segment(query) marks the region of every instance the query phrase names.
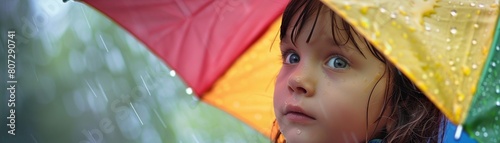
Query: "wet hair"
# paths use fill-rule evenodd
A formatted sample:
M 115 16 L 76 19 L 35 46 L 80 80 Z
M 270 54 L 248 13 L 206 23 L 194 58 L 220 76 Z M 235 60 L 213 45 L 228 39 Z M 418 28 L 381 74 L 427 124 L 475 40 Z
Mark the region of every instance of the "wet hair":
M 376 134 L 373 129 L 374 134 L 373 138 L 381 139 L 385 142 L 403 142 L 407 143 L 438 142 L 442 142 L 444 131 L 445 118 L 435 105 L 403 74 L 379 52 L 367 40 L 357 33 L 355 29 L 333 11 L 329 10 L 331 18 L 331 27 L 334 44 L 339 46 L 348 44 L 350 40 L 360 53 L 365 56 L 363 52 L 359 49 L 360 44 L 365 44 L 373 55 L 385 65 L 385 69 L 384 73 L 389 75 L 387 84 L 385 89 L 384 104 L 382 108 L 382 112 L 376 120 L 376 129 L 381 118 L 387 118 L 391 124 L 390 128 L 384 127 L 380 133 Z M 306 42 L 308 43 L 314 31 L 317 20 L 322 8 L 330 9 L 318 0 L 291 0 L 284 12 L 280 32 L 280 39 L 286 38 L 287 30 L 291 30 L 290 39 L 294 45 L 297 38 L 297 34 L 306 30 L 310 30 Z M 273 143 L 286 142 L 280 131 L 276 119 L 273 123 L 273 128 L 271 137 Z M 311 29 L 303 29 L 303 25 L 309 20 L 315 20 Z M 368 112 L 371 95 L 371 92 L 367 102 L 366 125 L 368 129 Z M 383 116 L 388 108 L 391 108 L 389 116 Z M 361 38 L 362 42 L 355 42 L 355 35 Z M 298 17 L 296 21 L 291 20 L 298 13 Z M 370 139 L 367 133 L 366 138 L 367 143 Z M 379 82 L 381 77 L 377 82 L 372 91 Z M 294 27 L 290 29 L 290 24 Z

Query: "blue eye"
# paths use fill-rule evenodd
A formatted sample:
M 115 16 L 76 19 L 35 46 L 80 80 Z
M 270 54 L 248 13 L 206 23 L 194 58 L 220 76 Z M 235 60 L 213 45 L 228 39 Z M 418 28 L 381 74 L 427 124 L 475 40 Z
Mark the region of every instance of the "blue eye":
M 349 65 L 346 59 L 343 58 L 338 56 L 335 56 L 328 60 L 327 65 L 333 68 L 342 68 L 344 69 L 349 67 Z
M 284 63 L 291 64 L 298 63 L 300 61 L 300 57 L 297 53 L 291 52 L 287 53 L 283 56 L 286 56 L 284 60 Z

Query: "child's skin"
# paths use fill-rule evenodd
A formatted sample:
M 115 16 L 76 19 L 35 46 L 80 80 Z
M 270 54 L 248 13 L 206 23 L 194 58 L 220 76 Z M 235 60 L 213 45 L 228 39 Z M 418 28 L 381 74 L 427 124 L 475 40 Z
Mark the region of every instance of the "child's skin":
M 388 123 L 387 119 L 383 118 L 377 123 L 376 119 L 380 116 L 387 117 L 391 111 L 391 104 L 381 116 L 384 103 L 385 89 L 387 85 L 388 76 L 385 65 L 371 53 L 360 37 L 354 36 L 362 53 L 359 52 L 351 41 L 346 45 L 338 46 L 333 42 L 331 17 L 328 8 L 323 8 L 320 14 L 310 41 L 306 43 L 307 38 L 313 25 L 316 13 L 308 19 L 300 32 L 296 33 L 297 38 L 294 45 L 290 38 L 291 32 L 300 12 L 295 14 L 287 31 L 286 36 L 282 39 L 280 48 L 283 54 L 283 65 L 277 78 L 274 95 L 274 105 L 275 115 L 280 129 L 288 143 L 303 142 L 365 142 L 375 137 Z M 336 38 L 347 37 L 343 31 L 343 35 Z M 343 25 L 338 25 L 341 30 Z M 339 19 L 337 23 L 341 23 Z

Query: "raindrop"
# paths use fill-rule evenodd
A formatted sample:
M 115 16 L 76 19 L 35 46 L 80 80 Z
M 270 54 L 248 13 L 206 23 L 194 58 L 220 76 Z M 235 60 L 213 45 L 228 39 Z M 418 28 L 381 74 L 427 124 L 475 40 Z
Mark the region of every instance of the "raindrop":
M 492 62 L 491 66 L 492 64 L 492 67 L 496 67 L 496 62 Z
M 496 50 L 499 51 L 500 51 L 500 46 L 496 46 Z
M 484 4 L 480 3 L 478 6 L 480 7 L 478 8 L 484 8 Z
M 426 31 L 430 31 L 431 29 L 432 28 L 428 25 L 425 25 L 425 29 Z
M 349 10 L 351 9 L 351 7 L 349 3 L 347 2 L 345 2 L 344 9 Z
M 494 3 L 489 6 L 492 8 L 497 8 L 498 6 L 498 4 L 496 3 Z
M 473 44 L 471 45 L 476 45 L 477 44 L 477 40 L 475 39 L 473 39 L 471 43 Z
M 113 49 L 109 51 L 105 57 L 106 57 L 106 61 L 108 68 L 110 71 L 118 73 L 119 72 L 123 72 L 126 66 L 125 61 L 121 52 L 117 49 Z
M 446 42 L 450 42 L 451 40 L 452 39 L 448 38 L 447 37 Z
M 405 19 L 408 24 L 410 20 L 410 17 L 409 16 L 405 16 Z
M 391 18 L 394 19 L 397 17 L 396 13 L 394 12 L 393 11 L 390 15 Z
M 462 125 L 458 125 L 456 130 L 455 133 L 454 138 L 455 140 L 459 140 L 461 138 L 461 134 L 463 129 L 463 126 Z
M 495 92 L 498 94 L 500 94 L 500 87 L 498 86 L 496 86 Z
M 433 92 L 435 93 L 433 94 L 437 94 L 435 95 L 439 94 L 439 90 L 437 89 L 436 88 Z
M 496 106 L 500 106 L 500 101 L 496 101 Z
M 446 50 L 450 51 L 452 49 L 450 48 L 452 47 L 448 46 L 447 45 Z
M 365 15 L 366 15 L 369 9 L 369 7 L 363 6 L 365 7 L 361 7 L 360 12 Z
M 473 2 L 471 2 L 470 5 L 471 6 L 473 7 L 477 5 Z
M 471 70 L 466 66 L 465 65 L 462 69 L 462 70 L 465 76 L 466 74 L 466 76 L 470 75 Z
M 301 133 L 301 130 L 297 130 L 296 133 L 298 135 L 302 134 Z
M 186 88 L 186 93 L 190 95 L 191 93 L 192 95 L 193 90 L 192 92 L 192 88 Z
M 474 28 L 478 28 L 479 26 L 476 22 L 474 25 Z
M 170 71 L 170 76 L 175 77 L 176 76 L 176 72 L 173 70 Z
M 438 29 L 434 30 L 438 33 L 441 31 Z
M 453 66 L 454 65 L 454 61 L 450 60 L 449 63 L 449 65 Z
M 477 64 L 473 64 L 472 67 L 474 69 L 478 68 L 477 67 Z
M 450 31 L 451 33 L 451 34 L 455 35 L 457 32 L 457 31 L 456 27 L 452 27 Z
M 368 21 L 363 19 L 362 21 L 361 19 L 361 26 L 365 28 L 369 28 L 370 24 Z
M 461 6 L 465 4 L 462 2 L 460 2 L 459 5 L 461 5 Z
M 478 132 L 477 130 L 475 133 L 476 136 L 479 136 L 480 134 L 479 130 Z
M 456 17 L 457 16 L 457 12 L 454 8 L 453 10 L 451 10 L 450 14 L 452 15 L 450 16 Z
M 380 8 L 380 12 L 383 13 L 387 12 L 386 11 L 386 9 L 384 8 Z

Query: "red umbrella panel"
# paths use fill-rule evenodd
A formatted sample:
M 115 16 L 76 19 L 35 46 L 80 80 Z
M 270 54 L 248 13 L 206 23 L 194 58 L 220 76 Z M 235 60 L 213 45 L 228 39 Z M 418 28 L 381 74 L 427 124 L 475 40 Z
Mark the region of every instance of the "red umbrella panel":
M 108 16 L 135 36 L 141 41 L 154 53 L 166 62 L 170 67 L 176 71 L 193 90 L 195 94 L 201 97 L 224 72 L 229 68 L 236 58 L 240 55 L 265 32 L 269 25 L 276 20 L 283 11 L 287 1 L 267 0 L 191 0 L 187 1 L 173 0 L 82 0 L 86 3 L 94 7 Z
M 143 43 L 181 77 L 200 99 L 225 111 L 248 124 L 266 136 L 270 134 L 274 115 L 272 107 L 272 95 L 274 87 L 273 77 L 279 72 L 280 62 L 279 47 L 271 48 L 273 44 L 278 45 L 279 41 L 275 41 L 278 33 L 280 22 L 280 17 L 288 1 L 284 0 L 193 0 L 186 1 L 174 0 L 145 0 L 141 1 L 131 0 L 82 0 L 105 14 L 128 31 Z

